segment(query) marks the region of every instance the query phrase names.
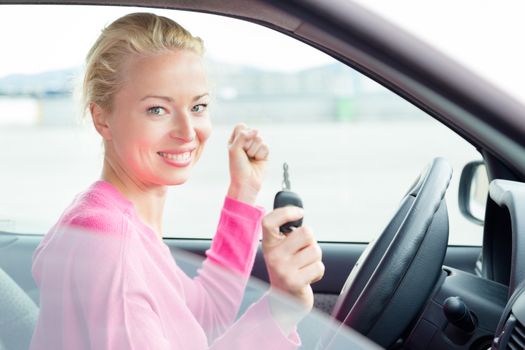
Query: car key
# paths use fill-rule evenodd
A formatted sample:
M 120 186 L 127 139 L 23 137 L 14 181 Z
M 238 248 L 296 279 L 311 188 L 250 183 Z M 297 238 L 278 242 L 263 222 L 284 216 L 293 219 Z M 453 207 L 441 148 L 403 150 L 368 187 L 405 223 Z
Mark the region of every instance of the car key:
M 295 206 L 303 208 L 303 203 L 299 196 L 295 193 L 291 191 L 291 184 L 289 178 L 288 168 L 288 164 L 284 162 L 283 167 L 283 189 L 277 193 L 274 199 L 274 209 L 286 206 Z M 297 228 L 301 226 L 303 219 L 301 219 L 283 224 L 280 228 L 280 232 L 286 234 L 291 232 L 293 227 Z

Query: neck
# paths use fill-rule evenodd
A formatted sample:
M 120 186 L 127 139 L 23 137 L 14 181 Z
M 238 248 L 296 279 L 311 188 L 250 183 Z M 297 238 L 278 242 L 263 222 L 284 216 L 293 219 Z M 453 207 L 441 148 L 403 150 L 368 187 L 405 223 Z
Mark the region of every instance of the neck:
M 160 239 L 162 239 L 162 222 L 163 212 L 167 191 L 167 186 L 155 185 L 150 185 L 142 183 L 133 178 L 122 169 L 110 161 L 105 156 L 101 179 L 110 183 L 130 201 L 132 202 L 140 219 L 153 230 Z

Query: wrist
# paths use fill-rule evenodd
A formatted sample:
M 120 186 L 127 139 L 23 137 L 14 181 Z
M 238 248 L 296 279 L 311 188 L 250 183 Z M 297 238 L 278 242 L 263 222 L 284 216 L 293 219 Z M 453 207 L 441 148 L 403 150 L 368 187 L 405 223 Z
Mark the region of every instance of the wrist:
M 296 329 L 298 323 L 308 314 L 309 310 L 305 309 L 300 303 L 298 303 L 287 295 L 272 288 L 269 294 L 269 303 L 272 316 L 277 324 L 284 334 L 288 336 L 290 334 Z
M 227 196 L 233 199 L 253 205 L 255 204 L 258 193 L 258 190 L 253 189 L 248 186 L 243 186 L 230 184 L 228 189 Z

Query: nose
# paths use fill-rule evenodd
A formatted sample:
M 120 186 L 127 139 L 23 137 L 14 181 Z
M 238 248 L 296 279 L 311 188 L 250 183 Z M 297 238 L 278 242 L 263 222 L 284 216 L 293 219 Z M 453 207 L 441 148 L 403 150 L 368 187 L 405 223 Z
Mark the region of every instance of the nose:
M 183 142 L 189 142 L 193 141 L 196 135 L 191 118 L 191 116 L 187 113 L 182 111 L 176 114 L 178 115 L 174 118 L 173 127 L 169 135 L 173 138 Z

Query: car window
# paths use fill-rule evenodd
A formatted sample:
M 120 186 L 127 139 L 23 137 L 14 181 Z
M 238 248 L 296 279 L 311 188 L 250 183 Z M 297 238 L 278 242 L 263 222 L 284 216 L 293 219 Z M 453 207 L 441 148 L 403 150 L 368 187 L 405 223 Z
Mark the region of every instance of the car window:
M 292 189 L 302 197 L 305 208 L 305 223 L 311 226 L 320 241 L 368 242 L 379 234 L 413 181 L 433 157 L 444 156 L 454 168 L 454 176 L 447 195 L 450 219 L 450 244 L 480 245 L 483 229 L 461 217 L 457 203 L 457 190 L 461 169 L 467 162 L 482 158 L 472 146 L 449 129 L 398 96 L 363 75 L 315 49 L 267 28 L 233 19 L 205 14 L 150 10 L 174 19 L 204 40 L 207 49 L 205 57 L 213 99 L 211 106 L 213 132 L 201 159 L 187 184 L 170 189 L 165 211 L 164 228 L 166 237 L 209 238 L 213 236 L 221 205 L 228 185 L 227 140 L 234 125 L 241 121 L 260 130 L 271 150 L 264 187 L 258 201 L 269 212 L 275 193 L 282 188 L 282 165 L 288 163 Z M 1 6 L 0 27 L 3 33 L 9 32 L 14 19 L 24 16 L 32 23 L 31 29 L 0 37 L 2 47 L 12 48 L 3 52 L 0 81 L 0 231 L 45 234 L 74 197 L 99 177 L 103 158 L 103 148 L 87 117 L 82 119 L 77 94 L 84 56 L 103 26 L 125 13 L 145 10 L 119 7 Z
M 506 93 L 523 103 L 525 102 L 525 91 L 522 87 L 522 83 L 525 77 L 523 66 L 525 59 L 525 47 L 513 44 L 521 41 L 525 25 L 522 19 L 522 15 L 525 10 L 525 3 L 521 1 L 506 0 L 497 2 L 491 1 L 481 2 L 474 0 L 455 1 L 451 0 L 432 0 L 428 1 L 408 0 L 399 0 L 394 2 L 387 0 L 356 0 L 363 6 L 428 43 L 499 88 L 503 89 Z M 446 17 L 446 26 L 442 21 Z

